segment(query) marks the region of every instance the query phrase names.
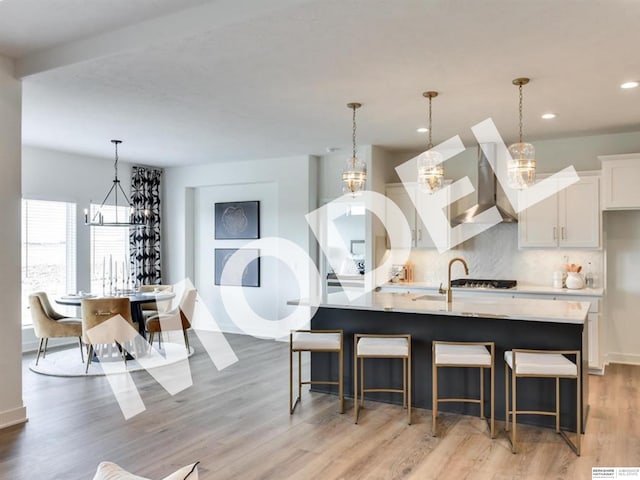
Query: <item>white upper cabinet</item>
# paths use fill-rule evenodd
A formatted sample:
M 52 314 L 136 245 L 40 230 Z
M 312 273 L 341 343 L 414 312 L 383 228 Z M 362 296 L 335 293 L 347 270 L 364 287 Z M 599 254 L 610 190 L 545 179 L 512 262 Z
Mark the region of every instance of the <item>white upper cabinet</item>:
M 541 248 L 552 247 L 575 248 L 600 248 L 600 233 L 601 227 L 599 201 L 599 176 L 581 174 L 579 182 L 573 184 L 554 195 L 528 208 L 519 214 L 519 247 Z
M 420 191 L 416 184 L 407 184 L 406 187 L 400 184 L 390 184 L 386 186 L 386 196 L 398 206 L 404 215 L 410 227 L 410 233 L 402 236 L 402 248 L 435 248 L 435 245 L 431 238 L 416 209 L 416 205 L 419 210 L 426 194 Z M 386 219 L 386 227 L 395 231 L 401 231 L 398 223 L 394 216 L 387 212 Z
M 388 185 L 386 188 L 386 196 L 398 206 L 409 225 L 410 232 L 406 232 L 401 227 L 401 221 L 387 209 L 385 223 L 385 227 L 390 231 L 397 232 L 401 232 L 400 240 L 401 244 L 397 247 L 404 248 L 410 248 L 415 247 L 416 231 L 416 222 L 415 207 L 412 198 L 415 193 L 415 186 L 410 186 L 406 190 L 403 185 Z
M 415 196 L 416 194 L 416 240 L 415 244 L 416 248 L 436 248 L 427 228 L 423 222 L 419 212 L 424 209 L 426 199 L 430 194 L 422 190 L 418 187 L 416 187 Z
M 640 170 L 640 153 L 634 154 L 600 156 L 598 157 L 602 164 L 602 210 L 608 210 L 635 209 L 640 209 Z
M 595 176 L 584 176 L 577 183 L 570 186 L 559 193 L 560 201 L 558 210 L 560 231 L 559 238 L 559 247 L 596 248 L 600 246 L 600 221 L 601 215 L 599 205 L 599 178 Z
M 518 224 L 519 236 L 519 247 L 554 247 L 558 246 L 558 208 L 559 198 L 557 194 L 540 201 L 519 214 Z

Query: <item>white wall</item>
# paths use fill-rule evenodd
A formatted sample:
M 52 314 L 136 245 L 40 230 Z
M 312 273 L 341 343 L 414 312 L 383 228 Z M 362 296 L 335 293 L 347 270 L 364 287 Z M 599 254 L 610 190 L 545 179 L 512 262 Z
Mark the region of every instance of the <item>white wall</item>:
M 318 182 L 317 158 L 310 156 L 293 157 L 170 168 L 165 170 L 164 205 L 164 225 L 165 275 L 169 282 L 177 282 L 187 277 L 193 279 L 207 306 L 224 331 L 238 331 L 219 300 L 219 287 L 214 286 L 212 252 L 215 247 L 240 246 L 240 241 L 215 241 L 211 227 L 213 202 L 221 201 L 260 200 L 265 203 L 261 213 L 261 237 L 272 236 L 285 238 L 297 244 L 316 261 L 313 235 L 305 219 L 305 214 L 317 207 L 317 195 L 314 187 Z M 253 308 L 267 318 L 280 318 L 289 311 L 284 303 L 299 296 L 297 285 L 288 269 L 265 258 L 260 288 L 247 287 L 244 291 Z
M 0 429 L 5 427 L 26 421 L 26 409 L 23 404 L 22 397 L 21 337 L 20 298 L 20 231 L 21 206 L 20 201 L 21 156 L 21 82 L 14 75 L 14 62 L 0 55 L 0 133 L 0 156 L 2 167 L 0 178 L 0 222 L 0 246 L 0 302 L 2 306 L 0 345 Z

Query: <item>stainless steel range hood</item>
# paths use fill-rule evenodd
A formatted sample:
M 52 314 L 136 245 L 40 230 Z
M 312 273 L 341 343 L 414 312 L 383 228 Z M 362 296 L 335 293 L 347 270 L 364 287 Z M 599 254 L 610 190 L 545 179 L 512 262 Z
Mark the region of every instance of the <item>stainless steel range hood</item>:
M 502 217 L 502 222 L 512 223 L 517 221 L 517 215 L 513 210 L 503 190 L 498 182 L 495 174 L 484 151 L 485 149 L 495 160 L 496 150 L 496 144 L 484 144 L 484 149 L 478 144 L 478 184 L 476 189 L 477 193 L 477 204 L 467 210 L 450 221 L 452 225 L 458 225 L 464 223 L 474 223 L 474 217 L 479 214 L 495 206 Z

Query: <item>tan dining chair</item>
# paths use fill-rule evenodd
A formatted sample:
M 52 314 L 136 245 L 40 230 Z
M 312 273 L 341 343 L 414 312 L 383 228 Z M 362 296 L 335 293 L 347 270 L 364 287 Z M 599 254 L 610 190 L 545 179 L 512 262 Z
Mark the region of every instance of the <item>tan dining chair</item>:
M 49 338 L 56 338 L 75 337 L 79 339 L 81 359 L 84 363 L 83 352 L 82 337 L 82 328 L 81 319 L 73 317 L 67 317 L 55 311 L 52 307 L 45 292 L 35 292 L 28 297 L 30 310 L 34 328 L 34 332 L 39 341 L 36 363 L 37 366 L 41 353 L 45 359 Z
M 154 315 L 161 313 L 165 313 L 171 309 L 171 298 L 166 300 L 155 300 L 144 303 L 140 305 L 143 316 L 146 319 Z M 141 293 L 159 292 L 166 293 L 173 293 L 174 290 L 173 285 L 159 284 L 161 285 L 141 285 L 139 289 Z
M 126 346 L 135 339 L 138 331 L 137 324 L 133 323 L 131 318 L 131 304 L 129 298 L 114 297 L 102 298 L 82 299 L 82 341 L 88 345 L 86 373 L 91 365 L 96 346 L 107 346 L 111 348 L 115 343 L 119 350 L 126 367 L 127 357 Z M 99 326 L 119 315 L 123 318 L 125 322 L 114 321 L 101 328 Z
M 178 307 L 166 312 L 155 315 L 147 319 L 146 324 L 146 330 L 148 334 L 149 345 L 152 345 L 155 334 L 159 334 L 159 345 L 160 343 L 160 337 L 163 331 L 171 331 L 182 330 L 186 348 L 189 353 L 190 349 L 187 329 L 191 328 L 191 322 L 193 317 L 197 295 L 197 290 L 193 289 L 186 289 L 183 293 Z

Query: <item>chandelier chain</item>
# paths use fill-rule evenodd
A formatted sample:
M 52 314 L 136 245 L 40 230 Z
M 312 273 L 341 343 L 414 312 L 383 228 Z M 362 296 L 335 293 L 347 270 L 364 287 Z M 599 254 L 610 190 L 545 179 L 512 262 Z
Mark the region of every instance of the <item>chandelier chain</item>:
M 522 143 L 523 141 L 523 86 L 521 83 L 519 86 L 519 142 Z
M 430 149 L 433 147 L 432 140 L 432 96 L 429 96 L 428 99 L 428 144 L 427 148 Z
M 113 142 L 115 146 L 115 158 L 114 165 L 115 175 L 115 179 L 118 180 L 118 163 L 119 159 L 118 152 L 118 141 L 113 141 Z
M 355 104 L 352 108 L 353 109 L 352 120 L 352 162 L 355 162 L 356 154 L 356 108 Z

